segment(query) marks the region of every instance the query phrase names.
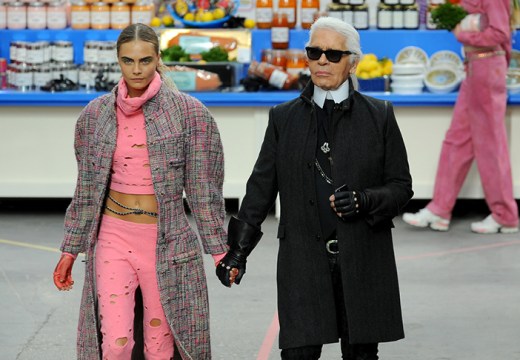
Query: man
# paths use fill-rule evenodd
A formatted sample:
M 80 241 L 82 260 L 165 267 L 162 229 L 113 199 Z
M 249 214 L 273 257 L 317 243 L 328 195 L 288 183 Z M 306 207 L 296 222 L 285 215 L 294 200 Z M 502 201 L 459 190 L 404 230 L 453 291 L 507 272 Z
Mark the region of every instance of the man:
M 236 219 L 231 218 L 227 239 L 231 249 L 217 268 L 217 274 L 224 285 L 239 284 L 245 272 L 246 259 L 261 236 L 260 227 L 279 193 L 281 213 L 278 235 L 280 242 L 277 280 L 281 359 L 319 359 L 323 344 L 337 342 L 340 337 L 343 358 L 353 360 L 378 360 L 378 343 L 404 338 L 397 274 L 391 236 L 392 220 L 413 195 L 405 147 L 390 103 L 362 95 L 354 90 L 351 79 L 361 55 L 358 33 L 353 27 L 338 19 L 323 16 L 312 25 L 306 50 L 311 80 L 298 98 L 271 109 L 264 141 L 258 158 L 247 185 L 247 191 Z M 330 113 L 325 110 L 327 101 L 332 102 Z

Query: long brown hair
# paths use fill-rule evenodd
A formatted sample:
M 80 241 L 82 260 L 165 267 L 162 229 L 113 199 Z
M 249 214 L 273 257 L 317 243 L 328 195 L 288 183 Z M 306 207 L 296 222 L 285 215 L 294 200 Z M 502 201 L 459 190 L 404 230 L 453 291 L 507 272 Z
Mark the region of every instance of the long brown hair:
M 141 40 L 152 44 L 156 53 L 159 55 L 159 62 L 157 67 L 157 71 L 160 75 L 163 82 L 171 89 L 177 89 L 171 77 L 165 73 L 171 70 L 164 64 L 160 58 L 160 51 L 159 36 L 154 29 L 147 25 L 140 23 L 132 24 L 123 29 L 118 38 L 116 44 L 117 54 L 119 57 L 119 52 L 121 45 L 132 41 Z

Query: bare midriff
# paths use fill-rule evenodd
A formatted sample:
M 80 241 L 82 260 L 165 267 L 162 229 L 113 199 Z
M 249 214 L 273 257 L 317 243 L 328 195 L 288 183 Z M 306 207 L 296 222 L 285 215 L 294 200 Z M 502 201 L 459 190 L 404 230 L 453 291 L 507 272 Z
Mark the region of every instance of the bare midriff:
M 156 198 L 154 194 L 129 194 L 123 193 L 113 190 L 109 190 L 109 196 L 121 204 L 129 208 L 142 210 L 147 212 L 156 213 L 158 212 L 158 207 Z M 157 217 L 150 216 L 145 214 L 135 214 L 119 215 L 107 209 L 107 206 L 116 211 L 122 213 L 132 212 L 118 205 L 107 196 L 106 205 L 104 209 L 104 215 L 114 217 L 122 220 L 136 223 L 151 224 L 157 223 Z

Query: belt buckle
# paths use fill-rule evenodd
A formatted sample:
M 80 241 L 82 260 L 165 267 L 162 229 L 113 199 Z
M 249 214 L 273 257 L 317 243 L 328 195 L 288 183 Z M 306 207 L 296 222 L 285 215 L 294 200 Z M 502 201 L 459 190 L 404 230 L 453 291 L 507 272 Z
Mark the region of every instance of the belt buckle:
M 339 251 L 335 251 L 330 248 L 332 244 L 335 244 L 337 247 L 338 240 L 336 239 L 331 239 L 326 242 L 326 249 L 328 253 L 335 255 L 339 254 Z

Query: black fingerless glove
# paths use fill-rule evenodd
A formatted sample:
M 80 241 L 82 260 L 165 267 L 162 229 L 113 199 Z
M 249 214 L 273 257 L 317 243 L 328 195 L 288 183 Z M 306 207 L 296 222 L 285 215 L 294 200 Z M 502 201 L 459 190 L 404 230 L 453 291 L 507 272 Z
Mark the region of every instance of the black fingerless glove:
M 361 191 L 341 191 L 334 193 L 335 201 L 334 200 L 335 211 L 340 214 L 343 219 L 349 218 L 368 210 L 369 200 L 365 192 Z
M 257 245 L 263 234 L 259 229 L 235 217 L 231 217 L 228 227 L 228 244 L 230 249 L 217 266 L 216 271 L 216 275 L 224 286 L 230 287 L 230 272 L 234 267 L 239 271 L 235 279 L 235 283 L 238 285 L 246 271 L 246 266 L 247 258 L 251 252 Z

